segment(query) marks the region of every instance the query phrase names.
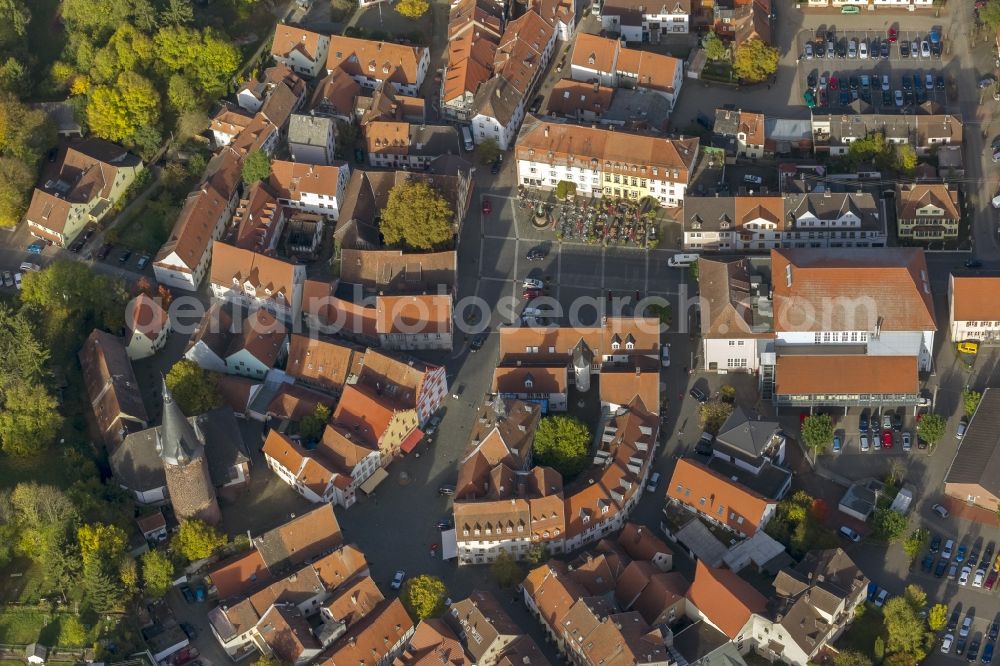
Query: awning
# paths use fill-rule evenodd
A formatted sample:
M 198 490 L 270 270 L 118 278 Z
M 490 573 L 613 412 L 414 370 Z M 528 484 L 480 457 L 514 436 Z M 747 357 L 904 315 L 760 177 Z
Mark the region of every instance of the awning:
M 384 468 L 378 468 L 360 487 L 360 489 L 367 494 L 371 494 L 374 489 L 384 480 L 388 477 L 388 474 Z
M 457 555 L 457 538 L 456 531 L 454 528 L 441 532 L 442 545 L 441 543 L 442 560 L 447 560 L 454 559 Z
M 418 429 L 414 429 L 401 444 L 401 450 L 408 455 L 422 439 L 425 433 Z

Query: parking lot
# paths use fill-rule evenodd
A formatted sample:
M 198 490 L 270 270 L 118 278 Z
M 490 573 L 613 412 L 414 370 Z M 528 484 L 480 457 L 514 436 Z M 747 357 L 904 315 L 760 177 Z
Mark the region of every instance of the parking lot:
M 925 453 L 927 448 L 916 435 L 917 418 L 912 407 L 886 407 L 881 409 L 853 408 L 832 414 L 835 436 L 838 437 L 841 448 L 840 452 L 828 451 L 830 455 L 842 456 L 856 454 L 892 454 L 905 455 L 918 452 Z
M 798 61 L 798 83 L 803 94 L 811 89 L 818 107 L 845 107 L 857 100 L 868 103 L 877 111 L 912 111 L 912 107 L 931 101 L 946 107 L 955 90 L 946 70 L 949 60 L 943 39 L 934 40 L 931 33 L 941 34 L 939 27 L 924 31 L 901 30 L 892 25 L 889 30 L 861 31 L 803 30 L 797 35 Z

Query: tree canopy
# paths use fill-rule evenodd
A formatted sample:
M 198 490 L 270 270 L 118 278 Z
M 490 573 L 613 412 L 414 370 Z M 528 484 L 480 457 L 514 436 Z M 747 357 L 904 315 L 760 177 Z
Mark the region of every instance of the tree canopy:
M 886 602 L 883 614 L 886 631 L 886 651 L 890 654 L 904 655 L 912 659 L 914 663 L 918 663 L 926 657 L 926 649 L 929 643 L 927 631 L 923 619 L 918 616 L 919 611 L 904 597 L 893 597 Z
M 386 205 L 382 212 L 380 230 L 386 244 L 395 246 L 402 245 L 412 249 L 425 250 L 443 247 L 452 240 L 454 211 L 446 199 L 427 183 L 421 180 L 408 180 L 393 187 L 390 191 Z
M 704 403 L 699 406 L 699 424 L 702 429 L 713 434 L 717 434 L 732 412 L 734 407 L 730 402 L 719 400 L 711 400 Z
M 919 555 L 930 540 L 930 534 L 928 530 L 924 528 L 918 528 L 909 535 L 903 545 L 904 550 L 910 559 L 911 562 Z
M 556 415 L 543 418 L 539 423 L 534 440 L 534 460 L 537 465 L 551 467 L 566 477 L 575 476 L 583 470 L 590 453 L 591 433 L 585 424 L 572 417 L 563 415 Z
M 726 59 L 729 55 L 727 47 L 714 31 L 710 31 L 703 39 L 702 43 L 706 53 L 706 57 L 710 60 L 717 61 Z
M 228 543 L 227 537 L 211 526 L 199 520 L 192 519 L 181 522 L 178 532 L 171 543 L 171 547 L 176 553 L 190 561 L 200 560 L 210 556 Z
M 322 404 L 317 404 L 314 412 L 303 417 L 299 423 L 299 435 L 306 442 L 318 440 L 321 436 L 326 425 L 330 418 L 331 412 L 327 406 Z
M 944 435 L 946 427 L 946 421 L 940 415 L 934 414 L 925 414 L 920 420 L 917 426 L 917 435 L 932 447 L 938 443 Z
M 931 607 L 928 613 L 927 619 L 928 627 L 931 631 L 936 632 L 944 628 L 947 622 L 948 616 L 948 606 L 942 603 L 938 603 Z
M 499 157 L 501 153 L 498 142 L 494 138 L 489 138 L 484 140 L 475 147 L 474 154 L 477 161 L 480 165 L 490 165 Z
M 1000 25 L 1000 0 L 989 0 L 984 7 L 979 10 L 979 18 L 988 28 L 993 29 Z
M 411 19 L 417 19 L 423 16 L 429 10 L 430 6 L 428 0 L 400 0 L 395 6 L 395 10 L 404 17 Z
M 0 157 L 0 228 L 11 228 L 17 225 L 27 209 L 29 196 L 35 181 L 35 174 L 28 164 L 21 160 L 11 157 Z
M 733 58 L 733 73 L 742 80 L 749 82 L 762 82 L 777 71 L 779 56 L 778 49 L 771 46 L 757 38 L 751 38 L 736 48 Z
M 809 450 L 815 454 L 824 452 L 831 444 L 834 436 L 832 419 L 829 414 L 824 414 L 820 413 L 806 417 L 801 426 L 801 435 L 803 442 Z
M 134 72 L 122 72 L 116 79 L 113 85 L 96 86 L 91 90 L 86 110 L 88 123 L 94 134 L 107 139 L 132 144 L 140 128 L 155 126 L 159 121 L 159 113 L 161 104 L 158 90 L 150 80 Z
M 962 400 L 965 416 L 970 417 L 975 413 L 981 399 L 981 393 L 971 389 L 967 388 L 962 390 Z
M 246 185 L 251 186 L 260 181 L 268 179 L 271 173 L 271 158 L 267 153 L 261 150 L 257 150 L 247 155 L 243 162 L 242 173 L 242 179 Z
M 209 411 L 221 405 L 221 397 L 218 392 L 216 377 L 207 372 L 196 363 L 187 359 L 181 359 L 171 368 L 166 377 L 166 384 L 177 404 L 186 415 L 192 416 Z
M 506 550 L 502 550 L 494 561 L 490 567 L 491 574 L 499 586 L 503 588 L 509 588 L 519 583 L 524 577 L 524 573 L 520 565 Z
M 868 656 L 856 651 L 844 651 L 839 653 L 834 657 L 833 666 L 873 666 L 872 661 Z
M 163 552 L 159 550 L 152 550 L 143 554 L 141 559 L 142 569 L 143 588 L 146 595 L 157 599 L 165 597 L 169 591 L 174 578 L 174 565 L 171 559 Z
M 875 531 L 877 537 L 890 543 L 898 541 L 902 537 L 907 527 L 908 522 L 905 516 L 889 508 L 876 508 L 874 515 L 873 524 Z
M 425 574 L 407 580 L 404 584 L 400 598 L 410 615 L 417 621 L 440 615 L 444 612 L 444 601 L 447 595 L 447 591 L 444 582 L 438 577 Z

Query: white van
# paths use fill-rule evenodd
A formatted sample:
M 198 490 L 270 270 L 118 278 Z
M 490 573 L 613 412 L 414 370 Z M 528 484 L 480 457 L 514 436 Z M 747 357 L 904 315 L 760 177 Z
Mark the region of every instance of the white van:
M 994 208 L 1000 209 L 1000 194 L 999 194 L 992 199 L 992 204 Z
M 466 151 L 470 151 L 474 150 L 474 145 L 471 132 L 468 126 L 463 126 L 461 129 L 463 139 L 464 147 Z
M 690 254 L 685 254 L 677 254 L 672 256 L 668 259 L 667 264 L 670 267 L 681 267 L 679 268 L 687 267 L 698 261 L 700 255 L 692 253 Z

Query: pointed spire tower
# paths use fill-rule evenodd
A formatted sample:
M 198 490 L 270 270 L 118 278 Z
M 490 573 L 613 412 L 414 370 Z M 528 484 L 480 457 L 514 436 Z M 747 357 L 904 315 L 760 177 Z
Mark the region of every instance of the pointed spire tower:
M 175 514 L 179 520 L 198 519 L 212 525 L 218 524 L 221 517 L 202 439 L 190 421 L 186 418 L 167 387 L 164 378 L 162 387 L 163 403 L 162 424 L 158 430 L 156 445 L 157 452 L 164 466 L 168 490 Z

